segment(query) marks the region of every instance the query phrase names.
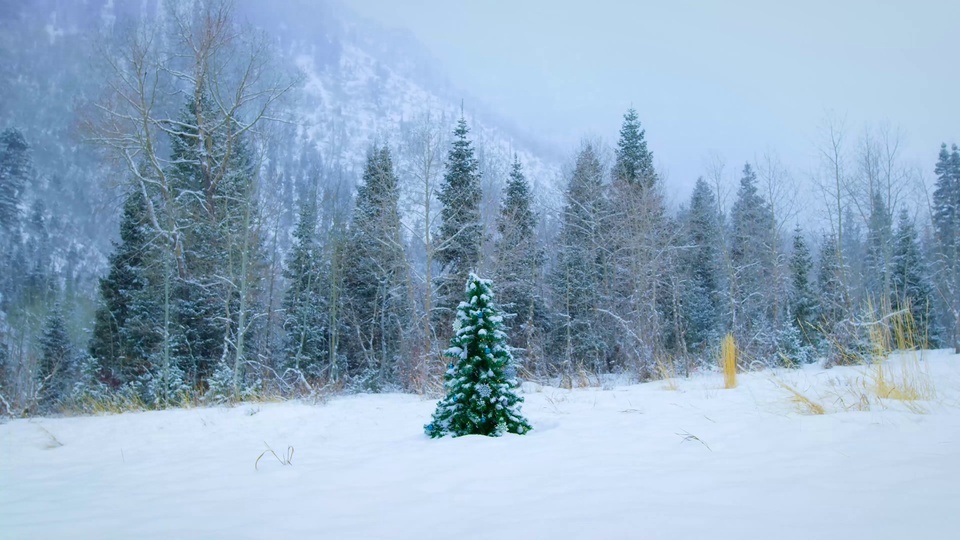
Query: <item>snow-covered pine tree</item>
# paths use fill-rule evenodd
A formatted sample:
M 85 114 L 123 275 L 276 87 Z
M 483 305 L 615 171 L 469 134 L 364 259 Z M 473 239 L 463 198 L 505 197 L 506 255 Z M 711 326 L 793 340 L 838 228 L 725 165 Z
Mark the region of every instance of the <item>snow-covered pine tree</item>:
M 871 197 L 871 204 L 867 227 L 866 250 L 864 260 L 864 270 L 863 286 L 865 295 L 876 308 L 890 295 L 890 270 L 893 247 L 893 232 L 891 212 L 878 192 Z
M 407 263 L 405 249 L 402 238 L 399 206 L 399 180 L 395 172 L 391 154 L 387 145 L 372 147 L 368 153 L 362 184 L 358 187 L 354 211 L 348 235 L 343 284 L 344 316 L 349 328 L 344 337 L 343 345 L 349 360 L 348 367 L 351 375 L 359 378 L 360 385 L 369 389 L 381 389 L 385 385 L 398 383 L 398 372 L 403 344 L 402 338 L 409 312 L 409 297 L 406 289 Z
M 698 178 L 691 199 L 690 206 L 685 217 L 686 249 L 681 258 L 681 268 L 685 274 L 683 313 L 686 329 L 686 343 L 689 350 L 701 351 L 720 338 L 720 320 L 721 252 L 722 235 L 720 229 L 721 217 L 713 191 L 703 178 Z
M 28 153 L 29 147 L 21 132 L 13 128 L 9 128 L 0 133 L 0 237 L 13 231 L 17 228 L 20 218 L 20 201 L 31 170 L 30 158 Z
M 593 146 L 587 143 L 579 153 L 566 193 L 566 202 L 562 215 L 556 262 L 551 279 L 553 309 L 557 316 L 557 324 L 552 326 L 551 355 L 558 360 L 562 371 L 568 375 L 576 368 L 585 368 L 595 372 L 606 371 L 607 344 L 604 339 L 604 326 L 600 321 L 598 309 L 602 307 L 603 292 L 602 287 L 606 269 L 603 256 L 603 221 L 608 215 L 607 201 L 604 196 L 603 168 Z
M 284 315 L 283 328 L 286 335 L 285 346 L 286 366 L 293 380 L 303 376 L 309 378 L 320 376 L 328 358 L 327 335 L 327 315 L 326 296 L 322 290 L 321 261 L 321 251 L 317 241 L 317 209 L 315 200 L 309 200 L 302 203 L 297 224 L 293 234 L 294 244 L 287 257 L 284 274 L 289 283 L 283 301 Z
M 666 249 L 671 235 L 668 231 L 677 230 L 669 225 L 660 185 L 637 113 L 631 107 L 624 116 L 611 173 L 610 194 L 610 214 L 604 222 L 604 261 L 611 275 L 603 280 L 607 285 L 605 309 L 621 322 L 611 323 L 629 325 L 630 332 L 613 332 L 608 338 L 612 350 L 620 353 L 611 358 L 620 367 L 631 361 L 642 372 L 652 367 L 649 361 L 667 345 L 676 343 L 676 330 L 670 322 L 672 309 L 669 278 L 673 273 L 672 250 Z
M 39 341 L 40 353 L 36 377 L 36 398 L 38 409 L 41 413 L 55 410 L 68 395 L 72 373 L 73 350 L 67 330 L 66 323 L 59 305 L 57 305 L 44 321 L 43 331 Z
M 446 170 L 438 197 L 442 204 L 440 232 L 435 242 L 437 261 L 446 269 L 438 281 L 437 321 L 441 335 L 445 332 L 453 318 L 461 284 L 465 282 L 470 272 L 476 270 L 481 260 L 483 235 L 480 207 L 482 198 L 481 177 L 472 142 L 468 138 L 469 130 L 465 119 L 461 115 L 454 133 L 454 139 L 445 164 Z
M 445 376 L 445 396 L 438 404 L 431 423 L 425 426 L 425 433 L 434 439 L 448 435 L 456 437 L 473 434 L 491 436 L 500 436 L 506 433 L 525 434 L 532 428 L 519 409 L 524 398 L 517 395 L 518 384 L 506 334 L 503 330 L 503 317 L 495 302 L 491 281 L 482 279 L 470 272 L 465 288 L 466 300 L 458 305 L 455 327 L 456 333 L 444 354 L 451 362 Z
M 814 344 L 815 340 L 818 312 L 817 298 L 813 288 L 811 275 L 813 268 L 812 258 L 803 236 L 802 230 L 798 225 L 794 232 L 793 245 L 793 252 L 790 259 L 791 284 L 789 300 L 789 307 L 791 315 L 791 322 L 803 338 L 803 343 Z
M 914 346 L 923 347 L 930 345 L 937 346 L 939 342 L 939 332 L 932 316 L 932 288 L 928 280 L 927 265 L 922 255 L 917 232 L 908 211 L 903 207 L 899 215 L 893 250 L 890 275 L 891 287 L 891 307 L 895 310 L 909 310 L 912 317 L 915 335 L 910 337 Z
M 734 301 L 734 322 L 733 329 L 737 344 L 745 350 L 755 353 L 768 353 L 759 349 L 768 346 L 771 336 L 766 333 L 772 331 L 772 307 L 768 293 L 774 278 L 774 258 L 776 237 L 773 211 L 758 191 L 756 174 L 748 162 L 744 167 L 736 199 L 731 211 L 731 239 L 730 251 L 732 292 Z
M 96 312 L 93 331 L 90 344 L 90 353 L 96 359 L 105 380 L 115 387 L 135 379 L 149 367 L 144 364 L 147 357 L 161 339 L 157 327 L 144 321 L 157 321 L 159 317 L 140 312 L 147 305 L 140 296 L 158 292 L 149 288 L 147 265 L 151 264 L 152 247 L 144 223 L 146 219 L 146 203 L 140 191 L 134 191 L 128 195 L 124 204 L 120 227 L 120 243 L 114 243 L 114 253 L 108 258 L 109 272 L 99 283 L 101 303 Z
M 946 331 L 946 338 L 951 346 L 960 351 L 960 149 L 954 144 L 948 152 L 947 145 L 942 144 L 935 170 L 937 177 L 936 186 L 933 196 L 933 223 L 935 247 L 935 271 L 937 287 L 940 291 L 939 300 L 942 324 Z
M 530 361 L 535 339 L 545 325 L 546 312 L 539 291 L 545 256 L 536 236 L 537 216 L 531 207 L 532 196 L 519 159 L 515 156 L 497 224 L 499 235 L 496 245 L 496 262 L 495 269 L 502 307 L 515 315 L 511 345 L 526 350 L 525 358 Z

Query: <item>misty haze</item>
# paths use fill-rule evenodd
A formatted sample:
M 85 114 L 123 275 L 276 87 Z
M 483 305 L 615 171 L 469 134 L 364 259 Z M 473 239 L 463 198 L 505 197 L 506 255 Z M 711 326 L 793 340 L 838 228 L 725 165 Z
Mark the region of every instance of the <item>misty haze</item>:
M 413 538 L 950 538 L 960 524 L 960 137 L 959 2 L 716 2 L 344 0 L 0 0 L 0 538 Z

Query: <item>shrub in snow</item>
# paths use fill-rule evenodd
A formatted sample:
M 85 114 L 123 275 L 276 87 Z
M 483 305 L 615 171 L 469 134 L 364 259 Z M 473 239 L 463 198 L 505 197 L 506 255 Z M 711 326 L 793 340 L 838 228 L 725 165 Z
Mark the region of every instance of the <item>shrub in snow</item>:
M 503 318 L 495 304 L 490 281 L 481 279 L 471 272 L 466 285 L 466 301 L 459 304 L 455 324 L 456 335 L 451 341 L 451 347 L 443 353 L 452 360 L 445 376 L 446 396 L 438 404 L 431 423 L 425 426 L 426 434 L 435 439 L 446 435 L 459 436 L 473 434 L 497 436 L 507 433 L 524 434 L 532 428 L 520 412 L 521 399 L 516 392 L 518 386 L 512 356 L 507 345 L 507 336 L 503 330 Z

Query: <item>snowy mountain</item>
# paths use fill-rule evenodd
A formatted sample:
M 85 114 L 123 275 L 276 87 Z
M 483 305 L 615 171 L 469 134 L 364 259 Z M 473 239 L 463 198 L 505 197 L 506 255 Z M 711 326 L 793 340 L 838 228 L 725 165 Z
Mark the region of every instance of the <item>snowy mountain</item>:
M 486 175 L 485 187 L 497 190 L 515 153 L 524 164 L 539 202 L 548 209 L 557 205 L 561 192 L 557 152 L 535 142 L 448 81 L 434 59 L 408 32 L 384 29 L 355 15 L 344 5 L 328 1 L 285 0 L 271 3 L 239 2 L 239 18 L 260 29 L 275 43 L 280 67 L 298 69 L 304 78 L 287 115 L 297 124 L 283 133 L 287 140 L 276 142 L 277 155 L 267 156 L 274 173 L 266 175 L 265 193 L 286 194 L 280 198 L 285 225 L 291 225 L 302 186 L 273 185 L 304 173 L 289 170 L 293 162 L 302 169 L 304 148 L 315 150 L 326 171 L 334 170 L 354 184 L 370 143 L 383 140 L 403 153 L 402 132 L 427 114 L 449 134 L 462 110 L 470 123 Z M 81 123 L 83 110 L 94 106 L 102 92 L 104 61 L 97 44 L 117 38 L 122 25 L 141 18 L 163 19 L 167 3 L 157 0 L 39 0 L 26 3 L 13 0 L 0 0 L 0 129 L 19 128 L 28 142 L 39 180 L 24 200 L 25 214 L 34 200 L 55 201 L 45 210 L 47 222 L 57 221 L 58 229 L 52 232 L 60 267 L 75 277 L 81 276 L 89 289 L 104 263 L 117 229 L 118 199 L 117 187 L 124 182 L 90 143 L 86 145 Z

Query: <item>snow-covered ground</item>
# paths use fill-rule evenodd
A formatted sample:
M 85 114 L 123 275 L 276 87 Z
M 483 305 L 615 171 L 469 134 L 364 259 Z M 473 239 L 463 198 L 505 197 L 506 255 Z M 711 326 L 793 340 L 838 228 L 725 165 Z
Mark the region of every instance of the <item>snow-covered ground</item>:
M 738 389 L 721 390 L 722 377 L 713 373 L 678 381 L 676 391 L 663 382 L 607 389 L 590 388 L 571 391 L 526 384 L 524 412 L 536 430 L 526 436 L 427 439 L 422 430 L 436 402 L 409 395 L 361 395 L 335 398 L 324 404 L 278 403 L 75 418 L 16 420 L 0 425 L 0 538 L 332 538 L 538 538 L 893 539 L 954 538 L 960 525 L 960 356 L 927 352 L 922 363 L 935 384 L 935 399 L 912 403 L 872 399 L 861 390 L 871 380 L 865 368 L 809 369 L 742 374 Z M 827 415 L 804 414 L 781 383 L 788 384 L 825 408 Z M 292 465 L 284 466 L 270 453 L 255 463 L 267 443 L 282 457 L 292 447 Z

